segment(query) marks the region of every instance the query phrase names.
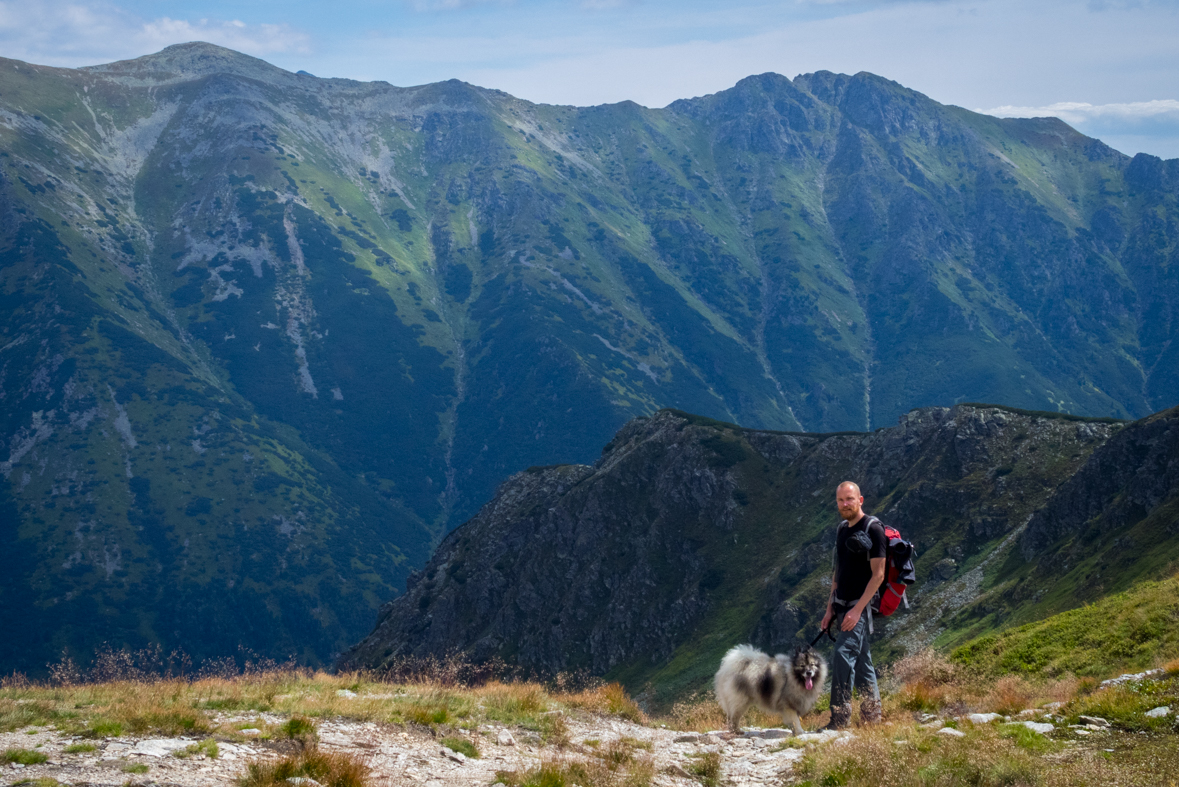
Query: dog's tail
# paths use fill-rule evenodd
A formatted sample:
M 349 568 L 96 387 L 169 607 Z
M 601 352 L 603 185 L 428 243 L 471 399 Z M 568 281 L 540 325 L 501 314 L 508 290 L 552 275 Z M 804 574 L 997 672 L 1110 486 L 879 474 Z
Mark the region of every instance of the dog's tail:
M 721 662 L 720 670 L 727 673 L 739 672 L 746 664 L 759 658 L 765 658 L 765 654 L 751 645 L 744 644 L 735 646 L 726 653 Z

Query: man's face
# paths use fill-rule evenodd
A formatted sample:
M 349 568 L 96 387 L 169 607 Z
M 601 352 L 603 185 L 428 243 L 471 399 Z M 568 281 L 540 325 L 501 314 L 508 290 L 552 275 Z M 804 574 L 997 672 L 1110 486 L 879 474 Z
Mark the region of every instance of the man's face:
M 860 513 L 863 501 L 863 497 L 859 495 L 857 490 L 853 487 L 847 486 L 841 486 L 837 491 L 837 507 L 840 514 L 843 519 L 850 520 L 855 519 Z

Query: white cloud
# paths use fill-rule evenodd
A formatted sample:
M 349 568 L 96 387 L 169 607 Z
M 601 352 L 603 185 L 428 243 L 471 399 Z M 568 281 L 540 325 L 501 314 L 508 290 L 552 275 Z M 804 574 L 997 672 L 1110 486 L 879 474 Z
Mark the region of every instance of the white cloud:
M 1039 107 L 1013 106 L 1003 106 L 977 111 L 999 117 L 1025 118 L 1042 117 L 1057 117 L 1070 123 L 1082 123 L 1096 119 L 1115 119 L 1123 121 L 1145 120 L 1167 115 L 1175 115 L 1179 120 L 1179 100 L 1166 99 L 1138 102 L 1101 104 L 1097 105 L 1083 102 L 1061 102 Z
M 146 19 L 108 2 L 97 1 L 43 0 L 36 2 L 15 2 L 0 0 L 0 48 L 4 56 L 36 63 L 72 67 L 137 57 L 157 51 L 169 45 L 197 40 L 205 41 L 257 56 L 287 52 L 308 52 L 311 45 L 309 36 L 285 24 L 248 24 L 239 20 L 158 18 Z

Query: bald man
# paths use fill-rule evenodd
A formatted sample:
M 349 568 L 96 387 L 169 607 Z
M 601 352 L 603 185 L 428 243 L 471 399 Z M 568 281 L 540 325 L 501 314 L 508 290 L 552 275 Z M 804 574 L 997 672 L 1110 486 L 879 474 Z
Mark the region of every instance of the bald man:
M 842 520 L 837 531 L 835 565 L 829 602 L 821 624 L 824 631 L 833 619 L 839 622 L 832 669 L 831 710 L 830 729 L 844 729 L 850 724 L 853 681 L 861 696 L 860 717 L 862 722 L 880 721 L 881 709 L 876 678 L 869 648 L 871 612 L 868 606 L 885 578 L 887 542 L 883 526 L 878 519 L 862 512 L 863 498 L 856 482 L 844 481 L 836 489 L 836 504 Z

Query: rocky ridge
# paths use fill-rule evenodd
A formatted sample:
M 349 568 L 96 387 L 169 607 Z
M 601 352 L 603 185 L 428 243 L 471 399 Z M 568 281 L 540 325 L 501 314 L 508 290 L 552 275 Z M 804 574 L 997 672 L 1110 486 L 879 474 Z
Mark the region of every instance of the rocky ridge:
M 479 514 L 444 540 L 423 571 L 410 577 L 405 594 L 386 605 L 372 634 L 342 657 L 341 667 L 385 669 L 408 659 L 460 655 L 475 661 L 499 658 L 545 675 L 579 669 L 620 679 L 636 691 L 649 684 L 669 695 L 702 687 L 723 650 L 747 639 L 773 653 L 809 639 L 826 599 L 835 522 L 829 493 L 842 479 L 858 479 L 869 509 L 917 543 L 919 583 L 911 590 L 911 609 L 879 622 L 880 654 L 915 649 L 1024 616 L 1043 617 L 1099 596 L 1090 566 L 1116 560 L 1126 577 L 1143 576 L 1179 553 L 1179 542 L 1166 512 L 1179 491 L 1172 478 L 1179 410 L 1126 425 L 970 405 L 912 411 L 897 426 L 870 433 L 815 435 L 753 431 L 669 410 L 631 422 L 618 433 L 596 464 L 537 468 L 513 476 Z M 1079 566 L 1062 558 L 1072 542 L 1043 541 L 1031 524 L 1073 501 L 1075 478 L 1108 474 L 1112 464 L 1123 479 L 1149 474 L 1153 504 L 1133 516 L 1090 521 L 1102 538 L 1087 542 L 1086 562 Z M 1150 556 L 1124 549 L 1125 539 L 1159 530 Z M 1110 503 L 1121 499 L 1121 482 L 1088 490 Z M 1127 446 L 1146 446 L 1130 463 Z M 1031 541 L 1034 560 L 1022 558 Z

